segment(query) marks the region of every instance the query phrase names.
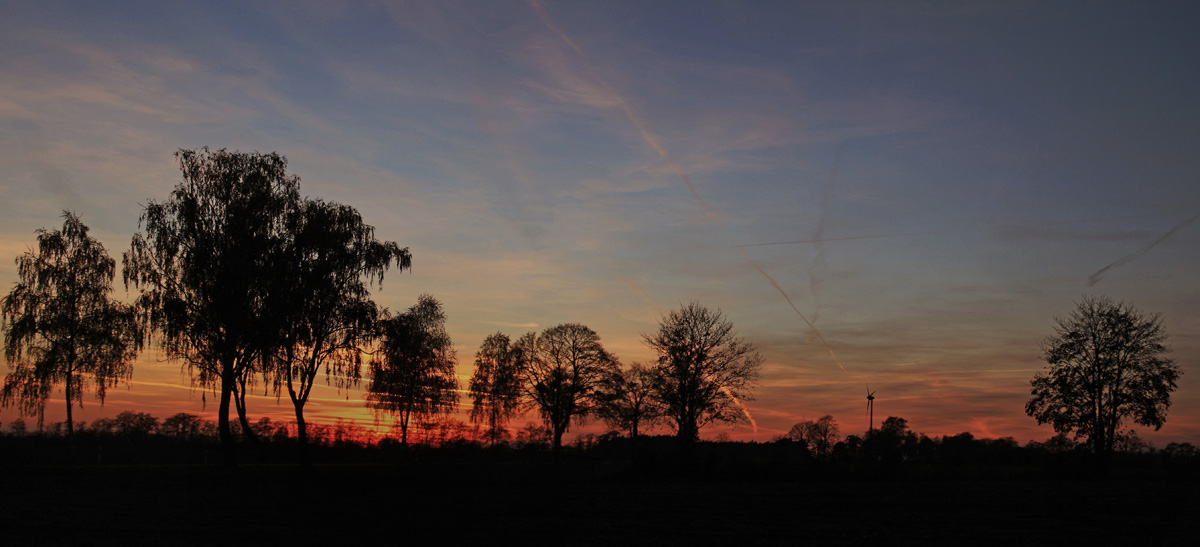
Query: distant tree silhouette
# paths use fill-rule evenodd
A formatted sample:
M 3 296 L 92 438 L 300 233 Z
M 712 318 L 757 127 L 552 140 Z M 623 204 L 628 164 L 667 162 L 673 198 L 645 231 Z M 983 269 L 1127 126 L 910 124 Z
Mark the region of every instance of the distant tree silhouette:
M 507 335 L 495 332 L 483 341 L 475 356 L 475 370 L 469 384 L 469 392 L 472 399 L 472 408 L 470 416 L 472 423 L 486 425 L 485 435 L 489 440 L 490 444 L 495 445 L 503 436 L 505 432 L 504 428 L 509 419 L 519 412 L 522 403 L 521 381 L 522 377 L 521 364 L 522 360 L 518 350 Z
M 568 430 L 572 420 L 583 421 L 593 411 L 598 383 L 615 367 L 615 358 L 601 345 L 599 335 L 589 328 L 579 323 L 567 323 L 544 329 L 540 335 L 530 332 L 517 341 L 517 346 L 521 353 L 525 390 L 532 407 L 536 409 L 551 433 L 552 447 L 556 454 L 561 451 L 563 434 Z
M 663 419 L 663 407 L 654 396 L 653 387 L 656 381 L 653 370 L 640 363 L 632 363 L 628 368 L 614 367 L 607 374 L 603 375 L 597 385 L 596 398 L 596 415 L 605 421 L 611 428 L 628 432 L 631 439 L 637 439 L 641 427 L 651 425 Z
M 916 433 L 910 430 L 906 419 L 892 416 L 885 419 L 879 428 L 868 432 L 861 449 L 867 457 L 873 460 L 888 463 L 896 463 L 914 458 L 917 452 L 919 439 Z
M 712 422 L 738 423 L 746 421 L 738 400 L 752 400 L 750 389 L 757 380 L 763 359 L 751 344 L 738 337 L 731 324 L 719 310 L 713 311 L 693 301 L 680 310 L 671 311 L 661 319 L 658 332 L 643 336 L 643 341 L 659 355 L 654 369 L 659 380 L 655 386 L 655 395 L 665 408 L 665 414 L 673 423 L 678 438 L 683 442 L 685 454 L 698 438 L 700 428 Z
M 147 314 L 156 339 L 169 359 L 184 361 L 196 385 L 219 391 L 218 427 L 226 464 L 235 464 L 229 417 L 230 404 L 241 382 L 246 382 L 252 369 L 278 342 L 278 321 L 269 305 L 279 274 L 274 267 L 289 236 L 286 221 L 299 204 L 299 178 L 286 173 L 287 160 L 279 155 L 204 150 L 181 150 L 175 153 L 184 179 L 164 202 L 148 202 L 139 221 L 139 229 L 123 258 L 125 283 L 141 289 L 137 304 Z M 243 406 L 239 418 L 248 430 Z
M 1172 360 L 1162 356 L 1171 350 L 1165 344 L 1167 336 L 1159 314 L 1148 315 L 1127 304 L 1113 302 L 1110 298 L 1085 296 L 1068 317 L 1056 319 L 1055 333 L 1044 340 L 1041 347 L 1049 368 L 1037 374 L 1032 381 L 1032 398 L 1027 402 L 1026 412 L 1041 424 L 1050 423 L 1056 432 L 1074 434 L 1077 439 L 1086 439 L 1102 466 L 1107 465 L 1119 436 L 1121 424 L 1127 420 L 1158 429 L 1164 424 L 1170 403 L 1170 393 L 1176 389 L 1181 370 Z
M 158 429 L 160 434 L 182 440 L 190 440 L 201 436 L 203 421 L 198 415 L 187 413 L 178 413 L 163 420 Z
M 133 361 L 143 343 L 133 307 L 110 300 L 111 285 L 115 274 L 115 261 L 109 257 L 102 244 L 88 235 L 88 229 L 73 212 L 63 211 L 63 228 L 50 231 L 37 229 L 37 247 L 17 257 L 18 280 L 9 294 L 0 301 L 5 353 L 10 369 L 0 393 L 0 405 L 6 407 L 16 402 L 21 415 L 37 415 L 40 428 L 46 401 L 55 385 L 62 384 L 66 406 L 66 427 L 68 435 L 74 432 L 72 409 L 75 404 L 82 405 L 82 394 L 92 384 L 97 398 L 103 403 L 107 388 L 131 377 Z
M 367 389 L 367 404 L 377 415 L 386 414 L 395 416 L 401 429 L 401 443 L 406 445 L 409 426 L 414 417 L 419 419 L 452 412 L 456 407 L 458 400 L 458 384 L 455 374 L 456 355 L 449 336 L 445 329 L 446 317 L 440 302 L 430 295 L 421 295 L 417 303 L 406 312 L 381 321 L 382 340 L 377 356 L 369 362 L 370 383 Z
M 546 426 L 530 422 L 516 432 L 514 443 L 519 448 L 529 448 L 544 449 L 549 446 L 552 437 L 552 433 Z
M 295 412 L 301 463 L 307 465 L 307 427 L 303 412 L 320 369 L 326 370 L 326 380 L 340 389 L 356 384 L 361 376 L 361 348 L 373 337 L 378 311 L 371 299 L 368 284 L 382 284 L 384 273 L 394 263 L 400 271 L 411 268 L 411 255 L 393 242 L 376 241 L 372 227 L 366 225 L 354 207 L 317 200 L 304 200 L 288 220 L 288 242 L 281 248 L 276 267 L 279 275 L 275 280 L 279 286 L 271 291 L 272 309 L 280 314 L 280 345 L 272 356 L 275 366 L 268 368 L 277 388 L 285 386 Z
M 795 441 L 804 443 L 811 452 L 822 458 L 829 458 L 832 454 L 834 447 L 840 439 L 838 426 L 832 415 L 826 415 L 816 420 L 808 420 L 795 424 L 789 432 L 788 437 Z
M 158 419 L 150 414 L 138 411 L 123 411 L 116 416 L 113 420 L 113 425 L 116 433 L 123 436 L 130 437 L 144 437 L 156 432 L 158 428 Z
M 1189 442 L 1170 442 L 1161 451 L 1163 455 L 1169 459 L 1182 460 L 1194 459 L 1200 456 L 1200 450 Z

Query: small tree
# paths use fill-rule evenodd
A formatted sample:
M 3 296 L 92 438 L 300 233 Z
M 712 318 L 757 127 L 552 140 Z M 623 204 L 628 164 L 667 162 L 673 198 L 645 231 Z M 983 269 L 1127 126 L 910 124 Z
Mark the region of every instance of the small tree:
M 531 405 L 538 410 L 546 426 L 552 432 L 552 448 L 557 453 L 561 451 L 563 434 L 568 430 L 572 420 L 583 421 L 594 409 L 595 391 L 599 382 L 614 366 L 615 358 L 602 347 L 598 333 L 581 324 L 567 323 L 545 329 L 539 336 L 529 332 L 517 342 L 522 358 L 525 390 Z
M 804 443 L 811 452 L 822 458 L 829 458 L 832 454 L 833 448 L 839 441 L 840 437 L 837 423 L 831 415 L 826 415 L 816 420 L 808 420 L 795 424 L 789 432 L 788 437 L 794 441 Z
M 46 401 L 54 386 L 62 384 L 66 406 L 66 427 L 68 435 L 74 432 L 72 409 L 75 404 L 82 405 L 82 394 L 91 385 L 102 405 L 108 388 L 132 376 L 132 364 L 142 343 L 133 307 L 109 300 L 116 262 L 109 257 L 102 244 L 88 235 L 88 229 L 73 212 L 65 211 L 62 230 L 37 230 L 37 248 L 17 257 L 18 282 L 0 304 L 5 342 L 5 356 L 11 367 L 0 393 L 0 404 L 6 407 L 15 402 L 21 415 L 37 415 L 40 427 Z
M 1050 423 L 1057 433 L 1073 433 L 1076 439 L 1085 439 L 1104 465 L 1110 459 L 1122 423 L 1127 420 L 1159 430 L 1165 422 L 1166 412 L 1170 405 L 1170 393 L 1176 389 L 1181 370 L 1172 360 L 1164 357 L 1170 350 L 1165 344 L 1167 336 L 1158 314 L 1148 315 L 1125 303 L 1114 303 L 1110 298 L 1083 297 L 1069 317 L 1056 319 L 1055 333 L 1043 341 L 1041 347 L 1049 368 L 1032 379 L 1032 397 L 1026 405 L 1026 412 L 1041 424 Z
M 501 333 L 494 333 L 485 339 L 476 354 L 475 363 L 475 371 L 469 383 L 469 390 L 472 400 L 471 423 L 487 425 L 485 435 L 493 446 L 504 437 L 505 425 L 519 410 L 522 402 L 521 395 L 521 359 L 518 350 L 512 344 L 509 337 Z
M 892 464 L 913 458 L 918 448 L 919 439 L 918 435 L 910 430 L 906 419 L 892 416 L 885 419 L 878 429 L 868 431 L 863 443 L 862 450 L 865 456 L 874 460 Z
M 658 381 L 655 386 L 655 397 L 665 407 L 665 414 L 673 423 L 686 453 L 698 438 L 700 428 L 712 422 L 742 423 L 746 420 L 738 400 L 752 400 L 750 389 L 756 382 L 763 359 L 751 344 L 738 337 L 731 322 L 727 321 L 719 310 L 715 312 L 694 302 L 679 310 L 670 312 L 661 320 L 658 332 L 643 336 L 643 342 L 659 354 L 654 368 Z
M 596 397 L 596 414 L 608 424 L 611 428 L 628 432 L 631 439 L 637 440 L 641 427 L 657 423 L 663 417 L 663 407 L 653 396 L 653 387 L 656 381 L 653 371 L 640 363 L 633 363 L 627 368 L 615 367 L 602 377 L 598 385 Z
M 157 418 L 148 413 L 136 411 L 123 411 L 114 418 L 113 423 L 117 434 L 128 437 L 144 437 L 156 432 L 158 428 L 159 423 Z
M 159 433 L 163 435 L 181 440 L 190 440 L 200 436 L 203 421 L 198 415 L 187 413 L 178 413 L 163 420 L 159 428 Z
M 371 381 L 366 394 L 367 404 L 377 415 L 384 414 L 395 415 L 401 430 L 401 443 L 406 446 L 408 431 L 412 418 L 422 419 L 452 412 L 456 408 L 458 400 L 458 384 L 455 374 L 456 355 L 449 336 L 445 329 L 445 315 L 439 301 L 429 295 L 421 295 L 417 304 L 404 313 L 382 321 L 382 340 L 378 356 L 370 361 L 369 366 Z

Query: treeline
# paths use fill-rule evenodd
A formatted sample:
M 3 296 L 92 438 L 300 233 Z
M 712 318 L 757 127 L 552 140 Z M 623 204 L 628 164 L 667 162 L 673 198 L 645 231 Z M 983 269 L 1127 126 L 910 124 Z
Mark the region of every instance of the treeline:
M 216 431 L 226 464 L 235 464 L 235 436 L 252 445 L 262 442 L 247 409 L 247 394 L 259 385 L 292 403 L 300 462 L 306 462 L 310 433 L 304 411 L 319 377 L 341 390 L 367 380 L 364 404 L 400 430 L 400 444 L 407 444 L 411 425 L 454 413 L 460 404 L 455 351 L 445 327 L 446 313 L 437 299 L 427 294 L 400 314 L 376 305 L 371 294 L 391 268 L 402 272 L 412 267 L 411 252 L 392 241 L 381 241 L 352 206 L 301 196 L 298 177 L 286 173 L 286 157 L 203 149 L 176 152 L 182 179 L 166 199 L 147 201 L 119 270 L 127 290 L 137 291 L 131 305 L 110 299 L 117 263 L 74 213 L 65 211 L 62 230 L 38 230 L 37 246 L 17 258 L 19 280 L 2 302 L 5 353 L 11 369 L 0 392 L 0 406 L 17 405 L 22 416 L 42 416 L 51 391 L 61 386 L 66 404 L 65 433 L 74 433 L 73 408 L 89 390 L 103 403 L 107 389 L 130 379 L 136 355 L 152 344 L 189 373 L 193 386 L 217 395 Z M 643 338 L 658 355 L 654 364 L 625 366 L 601 344 L 599 335 L 582 323 L 566 323 L 514 338 L 497 332 L 481 343 L 469 388 L 472 423 L 486 427 L 490 443 L 500 443 L 508 420 L 527 413 L 537 414 L 557 454 L 571 425 L 599 418 L 635 437 L 644 425 L 668 422 L 686 449 L 709 423 L 743 421 L 762 360 L 753 345 L 739 338 L 721 313 L 693 303 L 664 317 L 657 332 Z
M 852 463 L 897 469 L 913 465 L 974 466 L 1054 464 L 1063 467 L 1091 470 L 1096 463 L 1093 447 L 1066 434 L 1058 434 L 1044 441 L 1030 441 L 1022 446 L 1012 437 L 990 439 L 974 437 L 971 433 L 933 437 L 912 431 L 903 417 L 888 417 L 878 426 L 861 435 L 840 436 L 836 421 L 828 415 L 819 419 L 801 422 L 774 442 L 784 445 L 795 445 L 807 459 L 818 462 L 847 464 Z M 1172 442 L 1161 449 L 1156 449 L 1133 434 L 1127 432 L 1115 449 L 1116 456 L 1128 464 L 1195 468 L 1200 462 L 1200 449 L 1189 443 Z
M 217 422 L 192 424 L 218 439 L 223 463 L 235 465 L 237 445 L 256 447 L 274 438 L 296 445 L 299 462 L 308 463 L 308 445 L 325 443 L 327 431 L 304 417 L 312 389 L 321 378 L 341 391 L 366 381 L 364 404 L 398 431 L 398 445 L 408 445 L 411 430 L 422 444 L 430 423 L 445 424 L 462 406 L 460 392 L 469 395 L 471 424 L 454 435 L 500 447 L 513 440 L 506 425 L 517 416 L 534 415 L 541 423 L 523 430 L 531 443 L 536 429 L 557 456 L 572 425 L 598 420 L 636 444 L 647 428 L 664 427 L 673 431 L 680 463 L 692 462 L 702 428 L 719 423 L 745 423 L 763 360 L 753 344 L 740 338 L 722 313 L 693 302 L 663 316 L 654 332 L 641 336 L 655 358 L 647 363 L 623 363 L 605 348 L 598 333 L 581 323 L 564 323 L 514 337 L 499 331 L 486 337 L 475 354 L 475 369 L 468 386 L 460 386 L 455 371 L 458 359 L 446 328 L 446 313 L 439 300 L 426 293 L 402 313 L 379 307 L 371 297 L 389 271 L 411 270 L 413 258 L 407 247 L 379 239 L 354 207 L 301 195 L 297 176 L 286 173 L 286 157 L 203 149 L 176 152 L 182 180 L 165 199 L 146 202 L 119 274 L 136 299 L 129 304 L 110 299 L 118 265 L 75 214 L 65 211 L 61 230 L 37 229 L 37 245 L 17 258 L 18 281 L 0 303 L 5 357 L 11 367 L 0 390 L 0 406 L 17 405 L 21 416 L 42 417 L 51 392 L 61 387 L 66 405 L 65 435 L 76 432 L 72 412 L 89 390 L 102 402 L 108 389 L 131 379 L 136 357 L 150 345 L 187 370 L 193 387 L 217 396 Z M 1161 427 L 1181 370 L 1164 354 L 1166 335 L 1159 318 L 1104 298 L 1086 298 L 1043 344 L 1052 373 L 1035 376 L 1027 414 L 1090 442 L 1100 460 L 1134 439 L 1120 426 L 1126 418 L 1144 426 Z M 839 437 L 833 417 L 797 424 L 786 438 L 819 461 L 903 462 L 927 458 L 931 441 L 910 432 L 902 418 L 890 418 L 863 436 Z M 296 416 L 285 434 L 251 418 L 246 395 L 257 388 L 288 399 Z M 950 438 L 946 454 L 961 442 L 989 453 L 1003 449 Z M 182 413 L 146 429 L 179 429 Z M 1126 370 L 1138 370 L 1144 382 L 1118 382 Z M 1103 332 L 1107 341 L 1094 348 L 1087 332 Z M 107 422 L 101 421 L 86 432 L 107 435 Z M 125 420 L 116 420 L 114 430 L 133 431 Z M 1101 386 L 1079 378 L 1102 378 Z
M 78 439 L 85 436 L 132 440 L 158 437 L 201 444 L 219 444 L 219 434 L 216 422 L 190 413 L 178 413 L 161 420 L 151 414 L 137 411 L 124 411 L 111 418 L 99 418 L 90 422 L 76 421 L 73 432 L 68 433 L 65 421 L 48 424 L 41 428 L 32 428 L 21 418 L 10 421 L 5 429 L 0 429 L 0 435 L 15 438 L 28 438 L 32 437 Z M 339 418 L 332 424 L 309 423 L 307 427 L 308 442 L 318 446 L 369 447 L 401 445 L 401 441 L 396 437 L 350 420 Z M 412 445 L 428 448 L 435 448 L 458 444 L 490 444 L 487 434 L 479 427 L 453 418 L 440 418 L 412 424 Z M 252 433 L 262 443 L 296 443 L 299 429 L 296 421 L 281 421 L 263 417 L 251 423 Z M 516 430 L 504 432 L 504 440 L 498 445 L 516 449 L 549 449 L 550 434 L 544 427 L 531 422 Z M 239 423 L 230 425 L 236 437 L 244 434 Z
M 828 444 L 801 433 L 802 428 L 767 442 L 700 441 L 693 446 L 687 467 L 678 466 L 683 449 L 675 436 L 654 435 L 629 437 L 617 431 L 580 435 L 562 447 L 566 474 L 602 467 L 608 473 L 666 476 L 677 475 L 774 479 L 870 476 L 917 477 L 929 476 L 970 477 L 1039 476 L 1092 476 L 1094 460 L 1090 447 L 1062 435 L 1022 445 L 1012 438 L 976 438 L 969 433 L 937 437 L 911 432 L 902 418 L 888 417 L 879 428 L 857 435 L 827 437 Z M 128 410 L 112 418 L 103 418 L 79 425 L 71 437 L 60 422 L 38 431 L 26 431 L 21 420 L 10 421 L 7 433 L 0 433 L 0 464 L 15 465 L 218 464 L 219 440 L 215 422 L 182 412 L 161 420 L 149 414 Z M 394 436 L 381 435 L 354 422 L 340 420 L 334 424 L 310 424 L 309 441 L 314 461 L 325 464 L 369 463 L 392 464 L 419 459 L 480 466 L 478 473 L 497 465 L 544 464 L 551 460 L 551 432 L 534 422 L 507 433 L 505 441 L 490 438 L 488 430 L 450 418 L 414 423 L 408 446 Z M 1113 463 L 1116 470 L 1153 470 L 1194 475 L 1200 472 L 1200 449 L 1189 443 L 1172 442 L 1159 449 L 1133 441 L 1118 446 Z M 259 463 L 292 463 L 297 442 L 297 424 L 262 418 L 251 424 L 261 442 L 247 454 Z

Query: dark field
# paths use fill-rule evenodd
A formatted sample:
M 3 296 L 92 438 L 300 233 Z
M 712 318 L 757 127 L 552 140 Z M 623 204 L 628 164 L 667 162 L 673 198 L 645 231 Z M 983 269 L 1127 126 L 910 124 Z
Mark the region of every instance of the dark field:
M 523 544 L 608 545 L 781 544 L 800 545 L 1067 545 L 1193 545 L 1200 534 L 1195 480 L 1151 470 L 1116 471 L 1105 479 L 1056 480 L 1019 474 L 1014 478 L 903 478 L 687 478 L 659 479 L 638 476 L 594 462 L 474 462 L 469 465 L 426 460 L 396 464 L 318 465 L 306 473 L 291 465 L 244 465 L 232 471 L 210 466 L 10 466 L 0 470 L 0 545 L 163 545 L 350 544 L 370 541 L 385 544 L 509 544 L 508 538 Z

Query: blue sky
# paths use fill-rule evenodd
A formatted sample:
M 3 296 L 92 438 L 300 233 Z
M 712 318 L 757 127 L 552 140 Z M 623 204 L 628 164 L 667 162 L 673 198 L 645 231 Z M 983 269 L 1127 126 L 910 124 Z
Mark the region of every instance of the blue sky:
M 663 313 L 691 300 L 722 310 L 767 359 L 756 400 L 747 403 L 760 431 L 735 430 L 734 437 L 767 440 L 802 419 L 833 413 L 847 433 L 865 430 L 863 390 L 877 389 L 876 414 L 906 416 L 916 431 L 1041 439 L 1052 435 L 1022 412 L 1042 339 L 1084 294 L 1106 295 L 1161 314 L 1184 374 L 1165 428 L 1148 439 L 1200 441 L 1200 380 L 1190 373 L 1200 354 L 1200 222 L 1190 223 L 1200 212 L 1200 10 L 1190 3 L 1026 2 L 446 2 L 126 3 L 6 2 L 0 34 L 0 252 L 14 258 L 33 242 L 33 229 L 61 225 L 60 210 L 74 209 L 116 257 L 128 247 L 143 202 L 164 199 L 180 177 L 171 153 L 203 146 L 284 154 L 307 195 L 355 205 L 381 237 L 411 247 L 414 271 L 388 277 L 376 299 L 396 310 L 426 291 L 443 300 L 465 379 L 482 338 L 498 330 L 515 335 L 569 321 L 586 323 L 627 363 L 652 357 L 640 341 Z M 85 419 L 136 406 L 161 415 L 200 411 L 199 395 L 183 390 L 177 366 L 146 354 L 128 391 L 113 392 L 106 407 L 88 404 Z M 333 391 L 316 415 L 367 415 Z M 251 413 L 287 416 L 269 395 Z M 0 285 L 16 281 L 15 265 L 2 260 Z M 1131 254 L 1092 286 L 1088 277 Z

